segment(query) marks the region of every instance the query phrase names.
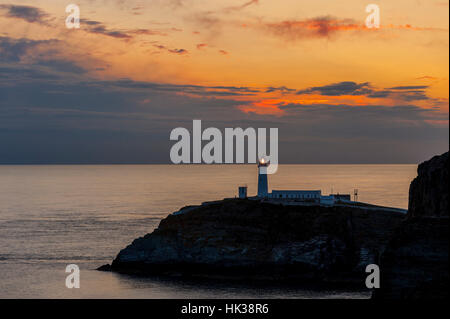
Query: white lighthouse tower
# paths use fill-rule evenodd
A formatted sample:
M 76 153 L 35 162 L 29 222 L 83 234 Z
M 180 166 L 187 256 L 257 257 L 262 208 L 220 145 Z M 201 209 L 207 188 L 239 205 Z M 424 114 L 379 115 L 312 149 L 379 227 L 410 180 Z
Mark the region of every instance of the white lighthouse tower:
M 258 191 L 257 196 L 260 198 L 266 198 L 268 195 L 268 189 L 267 170 L 268 162 L 263 158 L 259 161 L 258 166 Z

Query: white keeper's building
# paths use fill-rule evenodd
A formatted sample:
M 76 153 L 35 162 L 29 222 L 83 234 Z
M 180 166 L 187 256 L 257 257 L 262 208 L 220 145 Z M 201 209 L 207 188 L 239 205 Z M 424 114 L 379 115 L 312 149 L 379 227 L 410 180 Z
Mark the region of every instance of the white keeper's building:
M 267 198 L 278 199 L 291 199 L 312 200 L 320 200 L 321 194 L 321 190 L 272 190 L 272 192 L 268 194 Z
M 351 201 L 350 195 L 343 194 L 343 195 L 336 194 L 324 195 L 321 194 L 321 190 L 273 190 L 269 194 L 268 189 L 267 166 L 270 164 L 262 159 L 258 164 L 258 189 L 257 198 L 263 199 L 276 200 L 291 201 L 312 202 L 319 203 L 323 205 L 333 205 L 337 202 L 344 200 L 345 201 Z M 247 186 L 241 187 L 239 189 L 239 198 L 247 198 Z

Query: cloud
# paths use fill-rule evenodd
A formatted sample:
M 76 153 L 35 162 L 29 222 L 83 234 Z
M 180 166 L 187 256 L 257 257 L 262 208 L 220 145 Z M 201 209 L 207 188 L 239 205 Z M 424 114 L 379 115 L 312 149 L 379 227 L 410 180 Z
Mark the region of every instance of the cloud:
M 315 38 L 326 38 L 339 31 L 343 31 L 360 30 L 364 27 L 351 19 L 341 19 L 330 16 L 323 16 L 302 20 L 289 20 L 278 22 L 266 23 L 262 26 L 274 35 L 290 39 Z
M 196 12 L 190 14 L 186 16 L 186 20 L 193 23 L 195 27 L 198 27 L 202 31 L 197 30 L 193 31 L 193 34 L 208 34 L 211 41 L 216 37 L 222 33 L 222 29 L 229 25 L 242 25 L 242 22 L 238 22 L 232 17 L 240 11 L 250 6 L 259 4 L 259 0 L 250 0 L 240 5 L 233 6 L 229 6 L 224 8 L 220 8 L 216 10 L 212 10 Z
M 22 84 L 24 83 L 44 80 L 48 81 L 65 80 L 57 75 L 53 73 L 49 72 L 45 72 L 37 68 L 31 68 L 27 66 L 13 65 L 15 66 L 0 66 L 0 86 L 2 85 L 6 87 L 11 86 L 16 86 L 18 82 Z
M 154 44 L 153 46 L 158 49 L 163 50 L 167 49 L 166 46 L 159 44 Z
M 197 44 L 196 47 L 196 48 L 200 50 L 206 48 L 207 46 L 207 44 L 203 43 L 199 43 L 201 44 Z
M 195 12 L 188 15 L 184 18 L 188 21 L 186 22 L 192 23 L 195 29 L 194 34 L 201 34 L 208 37 L 208 41 L 213 41 L 222 33 L 222 29 L 230 22 L 224 20 L 226 13 L 221 12 L 207 11 L 203 11 L 201 12 Z
M 183 93 L 188 94 L 191 96 L 203 97 L 228 96 L 243 96 L 252 95 L 261 92 L 257 89 L 248 87 L 222 86 L 211 86 L 189 85 L 162 84 L 150 82 L 136 81 L 128 79 L 120 79 L 122 80 L 96 82 L 104 86 L 123 89 L 124 88 L 138 90 L 149 90 L 157 92 L 168 92 L 178 94 Z
M 229 52 L 221 49 L 222 50 L 217 51 L 223 55 L 229 55 Z
M 397 96 L 401 99 L 407 101 L 411 101 L 428 100 L 431 98 L 429 97 L 428 97 L 424 91 L 416 90 L 410 90 L 412 91 L 407 91 L 399 93 L 397 93 Z
M 297 94 L 301 95 L 302 94 L 311 94 L 316 93 L 327 96 L 353 95 L 363 95 L 368 94 L 373 92 L 368 82 L 360 83 L 349 81 L 345 81 L 343 82 L 335 83 L 327 85 L 321 86 L 312 87 L 302 90 L 297 91 Z
M 167 36 L 167 33 L 164 32 L 159 30 L 143 29 L 137 29 L 133 30 L 129 30 L 125 32 L 129 34 L 140 35 L 154 35 L 163 36 Z M 173 28 L 172 29 L 173 31 Z
M 265 92 L 268 93 L 274 92 L 287 93 L 293 93 L 297 90 L 289 88 L 285 87 L 287 86 L 282 86 L 280 87 L 268 87 Z
M 0 77 L 0 82 L 4 83 L 11 82 L 27 82 L 39 79 L 70 81 L 79 76 L 87 74 L 91 70 L 100 70 L 106 67 L 105 63 L 90 56 L 80 55 L 78 51 L 67 43 L 58 39 L 36 40 L 25 38 L 0 37 L 0 62 L 2 77 Z
M 382 26 L 382 28 L 389 29 L 405 30 L 418 31 L 439 31 L 448 32 L 448 29 L 443 28 L 427 27 L 419 27 L 413 26 L 410 24 L 398 25 L 388 24 L 390 25 Z
M 426 89 L 430 87 L 429 86 L 423 85 L 419 86 L 397 86 L 389 88 L 387 88 L 388 91 L 390 96 L 396 97 L 406 101 L 411 101 L 426 100 L 430 99 L 426 94 Z
M 395 25 L 391 24 L 387 25 L 383 25 L 377 29 L 367 28 L 364 23 L 352 19 L 344 18 L 339 18 L 328 15 L 326 16 L 321 16 L 308 19 L 298 20 L 289 20 L 274 22 L 263 22 L 255 26 L 263 29 L 276 36 L 291 40 L 322 38 L 329 38 L 339 33 L 346 32 L 377 32 L 386 29 L 420 31 L 449 31 L 445 29 L 429 27 L 416 27 L 409 24 L 401 25 Z
M 36 62 L 35 65 L 45 67 L 50 69 L 53 71 L 65 73 L 78 74 L 86 73 L 88 71 L 76 63 L 70 60 L 64 59 L 52 59 L 50 60 L 41 60 Z
M 436 80 L 439 78 L 427 75 L 424 76 L 418 77 L 415 79 L 420 80 Z
M 224 9 L 225 12 L 239 11 L 248 7 L 249 6 L 253 5 L 257 5 L 259 4 L 259 0 L 251 0 L 249 1 L 244 3 L 244 4 L 236 6 L 231 6 Z
M 187 18 L 192 21 L 197 25 L 201 27 L 206 31 L 211 31 L 211 29 L 220 27 L 222 24 L 222 20 L 216 16 L 217 15 L 213 12 L 207 11 L 209 12 L 202 12 L 196 13 L 189 17 Z
M 254 88 L 245 86 L 246 87 L 227 86 L 213 86 L 208 88 L 212 89 L 227 90 L 234 92 L 246 93 L 256 93 L 261 92 L 258 88 Z
M 169 3 L 169 6 L 176 8 L 181 7 L 185 6 L 184 5 L 184 3 L 182 3 L 186 0 L 165 0 L 163 1 Z
M 154 44 L 153 46 L 158 49 L 160 50 L 164 50 L 170 53 L 181 55 L 185 55 L 189 53 L 189 51 L 185 49 L 181 49 L 173 48 L 174 49 L 169 48 L 164 45 L 160 44 Z
M 99 34 L 115 38 L 124 39 L 128 40 L 132 38 L 132 36 L 126 32 L 117 30 L 111 30 L 107 29 L 105 25 L 98 21 L 89 20 L 85 19 L 80 19 L 80 23 L 88 26 L 87 28 L 83 28 L 83 30 L 89 33 L 98 34 Z
M 398 86 L 389 88 L 387 89 L 398 90 L 419 90 L 426 89 L 430 86 L 425 86 L 421 85 L 423 86 Z
M 375 91 L 367 95 L 368 97 L 375 98 L 386 98 L 390 96 L 393 92 L 394 91 L 386 90 L 378 90 L 380 91 Z
M 325 96 L 365 96 L 369 98 L 389 98 L 400 99 L 406 101 L 411 101 L 426 100 L 430 99 L 426 94 L 426 89 L 430 87 L 425 85 L 415 86 L 397 86 L 388 88 L 380 89 L 371 86 L 369 82 L 358 83 L 351 81 L 345 81 L 322 86 L 311 87 L 297 91 L 297 95 L 310 94 L 319 94 Z
M 142 15 L 142 12 L 144 8 L 144 6 L 140 5 L 138 5 L 132 8 L 131 9 L 131 13 L 134 15 Z
M 448 113 L 432 109 L 426 109 L 416 106 L 408 104 L 391 106 L 381 105 L 355 105 L 341 104 L 337 105 L 323 104 L 307 104 L 289 103 L 278 107 L 286 113 L 285 118 L 298 118 L 309 119 L 311 124 L 321 122 L 325 123 L 333 121 L 340 126 L 339 123 L 348 123 L 352 122 L 354 132 L 344 129 L 340 132 L 333 132 L 333 134 L 345 135 L 349 137 L 348 133 L 353 134 L 363 134 L 370 128 L 374 137 L 379 136 L 389 137 L 389 133 L 378 131 L 390 125 L 392 131 L 396 126 L 405 128 L 417 125 L 428 126 L 428 120 L 442 121 L 446 120 L 448 125 Z M 402 133 L 406 137 L 407 131 Z
M 4 5 L 0 5 L 0 9 L 4 9 L 7 10 L 6 16 L 12 18 L 16 18 L 21 19 L 27 22 L 32 23 L 46 24 L 47 22 L 48 14 L 42 10 L 36 7 L 19 5 L 12 5 L 8 4 L 8 5 L 2 4 Z
M 86 19 L 80 19 L 81 26 L 88 26 L 83 28 L 84 31 L 89 33 L 102 35 L 119 39 L 122 39 L 127 41 L 133 39 L 136 35 L 165 36 L 168 34 L 159 30 L 143 29 L 121 30 L 116 30 L 107 28 L 103 23 L 98 21 Z
M 33 40 L 24 38 L 18 39 L 7 37 L 0 37 L 0 61 L 5 62 L 19 62 L 26 56 L 31 52 L 39 47 L 59 43 L 59 40 L 51 39 L 53 40 Z
M 184 49 L 169 49 L 168 51 L 171 53 L 182 55 L 188 54 L 188 50 Z

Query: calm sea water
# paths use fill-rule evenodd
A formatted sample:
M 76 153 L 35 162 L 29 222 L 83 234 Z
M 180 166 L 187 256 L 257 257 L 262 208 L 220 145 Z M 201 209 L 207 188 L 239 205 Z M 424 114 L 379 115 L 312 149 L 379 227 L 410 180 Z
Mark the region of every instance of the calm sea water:
M 236 196 L 238 185 L 248 184 L 250 196 L 256 191 L 256 167 L 252 165 L 193 165 L 189 166 L 161 165 L 66 165 L 31 166 L 0 166 L 0 298 L 237 298 L 264 297 L 281 298 L 365 298 L 369 294 L 362 292 L 334 291 L 318 291 L 313 289 L 293 287 L 250 287 L 243 283 L 197 283 L 169 280 L 162 278 L 138 278 L 130 276 L 94 271 L 96 267 L 111 262 L 117 253 L 134 239 L 152 231 L 165 216 L 185 205 Z M 280 189 L 321 189 L 323 193 L 352 193 L 354 188 L 359 188 L 359 200 L 380 205 L 407 208 L 409 182 L 416 176 L 416 165 L 281 165 L 276 175 L 269 176 L 269 188 Z M 77 264 L 81 270 L 81 289 L 69 289 L 65 287 L 65 266 L 71 263 Z

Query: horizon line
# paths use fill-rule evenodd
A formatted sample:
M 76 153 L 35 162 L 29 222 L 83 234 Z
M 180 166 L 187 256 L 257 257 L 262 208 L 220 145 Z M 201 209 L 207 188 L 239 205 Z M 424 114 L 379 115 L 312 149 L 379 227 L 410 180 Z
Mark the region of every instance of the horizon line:
M 100 163 L 66 162 L 68 163 L 60 162 L 53 163 L 49 162 L 40 162 L 36 163 L 0 163 L 0 166 L 23 166 L 30 165 L 28 166 L 36 165 L 34 166 L 55 165 L 119 165 L 160 165 L 183 166 L 210 166 L 233 165 L 255 165 L 258 163 L 213 163 L 209 164 L 205 163 L 182 163 L 178 164 L 170 163 L 150 163 L 134 162 L 116 163 L 104 162 Z M 412 162 L 406 163 L 389 162 L 375 163 L 348 162 L 340 163 L 316 163 L 307 162 L 303 163 L 278 163 L 278 165 L 416 165 L 421 164 Z

